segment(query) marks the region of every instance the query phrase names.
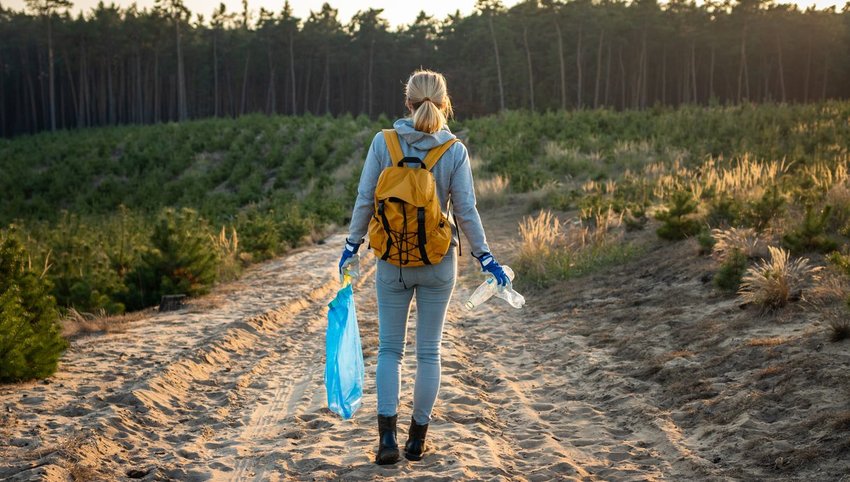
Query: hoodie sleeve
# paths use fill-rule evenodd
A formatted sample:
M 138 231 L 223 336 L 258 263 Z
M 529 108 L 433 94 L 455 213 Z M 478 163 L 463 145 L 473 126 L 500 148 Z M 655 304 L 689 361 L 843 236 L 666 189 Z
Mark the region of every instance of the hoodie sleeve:
M 367 233 L 368 225 L 374 210 L 374 193 L 381 170 L 382 160 L 382 152 L 386 151 L 383 136 L 380 131 L 374 138 L 368 151 L 358 186 L 358 193 L 350 222 L 348 239 L 353 242 L 358 243 L 363 241 Z
M 477 256 L 490 251 L 480 217 L 476 207 L 476 200 L 471 166 L 466 146 L 458 142 L 461 150 L 458 161 L 452 173 L 449 190 L 452 203 L 452 211 L 461 229 L 468 241 L 473 256 Z

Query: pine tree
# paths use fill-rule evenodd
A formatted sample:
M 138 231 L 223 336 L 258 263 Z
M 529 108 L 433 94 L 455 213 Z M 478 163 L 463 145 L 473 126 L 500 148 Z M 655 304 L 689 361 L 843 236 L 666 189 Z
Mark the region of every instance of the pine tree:
M 141 308 L 157 304 L 163 295 L 174 294 L 199 295 L 207 292 L 217 278 L 218 254 L 209 237 L 209 228 L 206 221 L 193 210 L 185 208 L 178 211 L 168 208 L 163 210 L 151 236 L 152 249 L 142 255 L 141 265 L 130 274 L 127 281 L 130 293 L 127 305 L 133 309 Z
M 59 358 L 68 344 L 62 337 L 55 300 L 50 294 L 51 286 L 46 279 L 25 268 L 26 253 L 20 243 L 12 233 L 0 239 L 0 382 L 18 381 L 33 378 L 44 378 L 54 373 L 57 367 Z

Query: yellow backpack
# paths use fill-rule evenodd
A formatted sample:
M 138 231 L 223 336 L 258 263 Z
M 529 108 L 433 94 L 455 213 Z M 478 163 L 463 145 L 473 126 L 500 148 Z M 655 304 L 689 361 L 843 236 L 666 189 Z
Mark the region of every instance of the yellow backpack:
M 451 224 L 441 210 L 435 180 L 431 170 L 440 158 L 458 139 L 453 139 L 430 150 L 424 160 L 414 157 L 404 157 L 399 142 L 397 132 L 393 129 L 384 129 L 383 133 L 393 164 L 381 172 L 376 186 L 374 198 L 374 213 L 368 228 L 369 243 L 376 256 L 397 266 L 412 267 L 439 263 L 448 252 L 452 236 Z M 408 164 L 418 164 L 412 168 Z

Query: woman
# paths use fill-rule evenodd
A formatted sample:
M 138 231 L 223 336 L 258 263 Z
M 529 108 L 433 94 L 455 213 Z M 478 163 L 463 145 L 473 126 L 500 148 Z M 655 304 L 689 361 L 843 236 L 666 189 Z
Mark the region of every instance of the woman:
M 448 252 L 438 264 L 399 268 L 382 259 L 378 260 L 376 280 L 379 324 L 379 344 L 376 381 L 377 389 L 379 444 L 376 460 L 377 464 L 391 464 L 399 460 L 396 428 L 400 386 L 400 369 L 404 351 L 407 321 L 413 296 L 417 299 L 416 346 L 417 366 L 413 399 L 413 412 L 404 455 L 411 460 L 420 460 L 426 450 L 425 437 L 440 383 L 440 346 L 444 320 L 456 280 L 458 235 L 455 227 Z M 453 112 L 444 77 L 436 72 L 421 70 L 412 74 L 405 87 L 405 105 L 410 112 L 410 117 L 397 120 L 394 124 L 404 156 L 423 159 L 429 150 L 456 138 L 445 124 Z M 455 219 L 467 237 L 472 255 L 480 261 L 483 271 L 491 273 L 502 286 L 509 282 L 503 270 L 490 253 L 476 205 L 471 168 L 467 150 L 460 142 L 454 142 L 432 169 L 442 212 L 446 212 L 450 201 Z M 364 241 L 369 223 L 374 214 L 374 196 L 378 178 L 382 170 L 393 165 L 384 136 L 379 132 L 372 141 L 361 176 L 346 243 L 339 264 L 340 272 L 357 258 L 353 256 Z

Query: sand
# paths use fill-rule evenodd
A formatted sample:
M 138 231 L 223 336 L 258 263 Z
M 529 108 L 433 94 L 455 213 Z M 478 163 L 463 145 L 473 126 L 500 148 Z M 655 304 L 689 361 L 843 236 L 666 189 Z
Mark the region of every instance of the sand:
M 528 307 L 517 311 L 498 299 L 469 314 L 461 305 L 481 279 L 469 255 L 461 258 L 461 272 L 444 333 L 442 386 L 428 436 L 434 450 L 423 461 L 376 467 L 375 371 L 377 336 L 373 256 L 367 256 L 355 292 L 367 373 L 364 406 L 348 422 L 327 411 L 323 380 L 326 306 L 338 287 L 334 266 L 344 238 L 341 234 L 251 269 L 240 281 L 225 285 L 179 312 L 156 313 L 127 325 L 123 331 L 75 338 L 56 375 L 47 380 L 0 386 L 0 480 L 368 480 L 392 476 L 401 480 L 839 480 L 850 472 L 849 342 L 829 343 L 816 315 L 797 307 L 768 318 L 738 307 L 736 298 L 717 294 L 704 281 L 714 262 L 697 256 L 694 243 L 661 244 L 649 230 L 635 236 L 649 247 L 643 258 L 527 296 Z M 414 333 L 412 317 L 404 365 L 399 436 L 404 441 L 411 411 Z M 494 245 L 509 247 L 516 225 L 514 219 L 492 221 Z

